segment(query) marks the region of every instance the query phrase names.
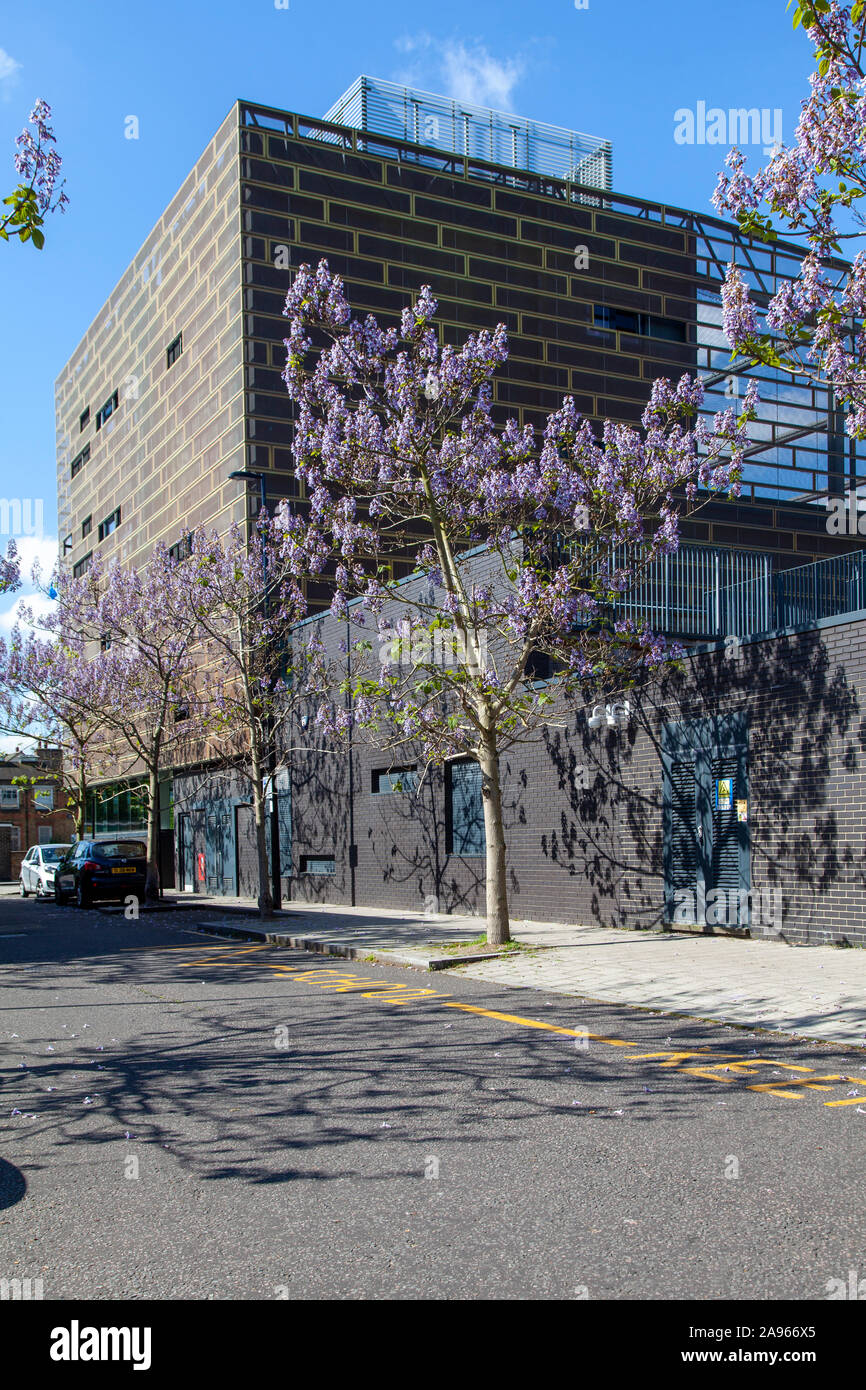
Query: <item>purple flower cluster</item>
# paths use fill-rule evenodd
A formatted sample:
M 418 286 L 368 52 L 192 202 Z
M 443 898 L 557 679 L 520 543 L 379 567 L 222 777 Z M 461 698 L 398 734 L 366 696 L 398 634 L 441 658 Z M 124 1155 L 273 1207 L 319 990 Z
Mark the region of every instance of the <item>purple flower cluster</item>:
M 780 282 L 766 312 L 766 332 L 760 331 L 757 314 L 738 268 L 730 265 L 723 290 L 724 328 L 733 348 L 755 361 L 783 367 L 804 378 L 832 384 L 838 402 L 847 408 L 846 430 L 854 438 L 866 437 L 866 374 L 862 365 L 866 343 L 861 326 L 866 318 L 866 276 L 862 251 L 849 269 L 837 260 L 842 239 L 862 235 L 863 220 L 860 200 L 866 193 L 866 79 L 862 58 L 862 14 L 834 0 L 827 6 L 809 8 L 803 22 L 815 49 L 816 71 L 809 77 L 809 96 L 803 101 L 792 147 L 776 151 L 764 169 L 749 175 L 741 150 L 731 150 L 712 199 L 721 213 L 733 215 L 746 233 L 771 240 L 779 222 L 789 236 L 806 238 L 808 249 L 796 278 Z
M 333 614 L 359 624 L 364 610 L 380 614 L 386 602 L 407 605 L 429 631 L 445 631 L 482 658 L 442 670 L 431 656 L 408 680 L 391 670 L 356 693 L 355 720 L 371 724 L 389 720 L 397 739 L 420 739 L 432 757 L 467 748 L 489 723 L 515 728 L 539 712 L 539 696 L 528 689 L 524 673 L 532 650 L 547 651 L 573 674 L 599 673 L 618 654 L 638 665 L 666 659 L 664 645 L 645 635 L 611 628 L 602 642 L 597 631 L 642 564 L 677 547 L 677 494 L 695 500 L 699 490 L 736 492 L 746 425 L 755 407 L 752 393 L 739 419 L 724 411 L 710 428 L 697 418 L 704 390 L 696 378 L 655 382 L 639 428 L 607 422 L 600 441 L 567 396 L 539 433 L 514 421 L 493 424 L 492 379 L 508 356 L 505 327 L 470 335 L 461 348 L 440 344 L 433 322 L 437 304 L 428 286 L 401 315 L 399 330 L 352 318 L 341 281 L 322 260 L 315 272 L 303 265 L 287 294 L 286 384 L 298 407 L 293 448 L 296 471 L 306 486 L 310 516 L 285 532 L 284 559 L 298 572 L 333 574 Z M 479 583 L 475 573 L 479 545 L 494 566 L 496 581 Z M 413 551 L 418 583 L 392 578 L 405 572 L 406 550 Z M 345 727 L 348 715 L 336 708 L 321 716 L 331 728 Z M 313 352 L 313 335 L 328 344 Z
M 63 212 L 69 201 L 61 187 L 55 202 L 54 195 L 62 164 L 62 158 L 53 147 L 56 142 L 50 123 L 51 107 L 42 99 L 37 99 L 28 121 L 36 127 L 36 137 L 26 127 L 16 139 L 17 151 L 14 159 L 16 170 L 23 181 L 33 189 L 40 213 L 44 214 L 58 208 Z

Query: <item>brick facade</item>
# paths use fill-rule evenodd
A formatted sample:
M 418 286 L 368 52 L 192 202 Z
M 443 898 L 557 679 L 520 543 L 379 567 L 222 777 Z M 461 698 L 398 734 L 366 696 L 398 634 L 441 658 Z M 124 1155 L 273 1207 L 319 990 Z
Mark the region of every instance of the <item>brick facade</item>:
M 68 843 L 74 832 L 74 820 L 64 805 L 65 796 L 50 773 L 57 762 L 55 749 L 32 759 L 0 761 L 0 829 L 6 828 L 9 844 L 8 869 L 4 857 L 0 855 L 0 873 L 8 882 L 17 880 L 22 859 L 32 845 L 40 843 L 40 828 L 50 843 Z M 48 810 L 38 804 L 40 788 L 53 789 L 53 808 Z M 33 786 L 18 779 L 36 779 Z
M 748 831 L 752 891 L 781 889 L 779 935 L 793 943 L 866 945 L 866 773 L 863 766 L 866 683 L 866 614 L 860 613 L 801 630 L 743 641 L 738 660 L 729 660 L 723 645 L 695 652 L 678 669 L 630 696 L 633 712 L 628 728 L 594 732 L 586 725 L 591 706 L 570 709 L 533 744 L 512 748 L 502 759 L 508 850 L 508 884 L 512 917 L 656 929 L 666 923 L 663 829 L 663 728 L 738 714 L 747 731 Z M 294 896 L 303 900 L 461 912 L 484 911 L 484 858 L 449 854 L 445 777 L 441 768 L 427 775 L 418 792 L 375 793 L 372 773 L 396 761 L 355 733 L 350 761 L 309 736 L 296 726 L 292 757 Z M 316 623 L 326 644 L 335 653 L 345 639 L 346 625 L 327 618 Z M 302 857 L 334 856 L 333 875 L 300 873 Z

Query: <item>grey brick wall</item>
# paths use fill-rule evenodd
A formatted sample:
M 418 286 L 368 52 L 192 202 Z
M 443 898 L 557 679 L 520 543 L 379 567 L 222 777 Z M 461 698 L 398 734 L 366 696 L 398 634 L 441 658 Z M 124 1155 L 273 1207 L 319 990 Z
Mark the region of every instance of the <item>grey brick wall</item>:
M 744 641 L 737 661 L 717 649 L 692 655 L 676 670 L 632 693 L 633 716 L 628 729 L 591 732 L 586 721 L 592 706 L 571 707 L 532 744 L 512 748 L 502 756 L 512 917 L 657 929 L 664 921 L 661 730 L 665 722 L 704 719 L 742 710 L 749 724 L 751 879 L 753 889 L 778 888 L 782 893 L 781 937 L 792 942 L 866 944 L 866 775 L 863 764 L 866 619 L 862 615 L 807 631 Z M 440 911 L 484 911 L 484 861 L 448 855 L 443 770 L 428 772 L 418 793 L 373 794 L 373 769 L 388 767 L 389 757 L 356 733 L 353 741 L 350 784 L 348 745 L 339 750 L 316 736 L 312 718 L 306 730 L 293 730 L 294 862 L 303 854 L 333 854 L 337 863 L 334 877 L 295 876 L 294 897 L 347 903 L 353 895 L 359 905 L 422 909 L 435 896 Z M 346 625 L 327 617 L 314 625 L 337 661 L 346 642 Z M 588 787 L 580 788 L 575 769 L 586 767 Z M 356 851 L 353 869 L 350 852 L 352 826 Z

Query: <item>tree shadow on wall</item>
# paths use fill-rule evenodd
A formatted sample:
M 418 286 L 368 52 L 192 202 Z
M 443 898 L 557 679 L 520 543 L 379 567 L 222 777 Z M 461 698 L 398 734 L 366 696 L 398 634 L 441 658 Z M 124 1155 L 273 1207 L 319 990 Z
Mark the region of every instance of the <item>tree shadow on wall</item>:
M 472 913 L 484 909 L 485 857 L 455 855 L 449 849 L 446 779 L 443 769 L 430 767 L 416 789 L 372 797 L 373 811 L 365 828 L 366 845 L 387 896 L 392 897 L 395 906 L 404 906 L 407 890 L 418 898 L 419 909 L 434 913 Z
M 627 727 L 604 733 L 589 730 L 584 709 L 571 715 L 567 729 L 547 729 L 544 740 L 561 798 L 558 822 L 540 833 L 538 848 L 552 869 L 582 884 L 584 913 L 594 924 L 652 928 L 663 924 L 665 915 L 662 812 L 663 726 L 743 714 L 747 720 L 750 791 L 749 819 L 753 886 L 792 888 L 817 895 L 840 883 L 859 891 L 866 885 L 866 848 L 861 840 L 842 840 L 832 785 L 837 767 L 853 774 L 860 768 L 866 728 L 856 687 L 830 651 L 821 631 L 811 630 L 742 645 L 733 661 L 724 650 L 698 652 L 653 678 L 646 677 L 628 694 L 633 711 Z
M 294 719 L 289 726 L 287 742 L 292 750 L 282 755 L 289 772 L 292 822 L 292 854 L 295 890 L 293 896 L 309 901 L 350 901 L 350 755 L 353 775 L 357 776 L 357 756 L 347 743 L 343 744 L 318 732 L 314 721 L 315 705 L 311 705 L 311 712 L 306 712 L 307 726 Z M 337 874 L 299 877 L 300 859 L 305 854 L 334 857 Z

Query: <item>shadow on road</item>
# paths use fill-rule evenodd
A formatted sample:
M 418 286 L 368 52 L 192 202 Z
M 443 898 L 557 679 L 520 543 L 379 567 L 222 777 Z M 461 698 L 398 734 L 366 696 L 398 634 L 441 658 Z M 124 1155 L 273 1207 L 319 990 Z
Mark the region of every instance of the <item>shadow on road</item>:
M 0 1157 L 0 1211 L 16 1205 L 26 1195 L 27 1185 L 23 1173 L 12 1164 Z

